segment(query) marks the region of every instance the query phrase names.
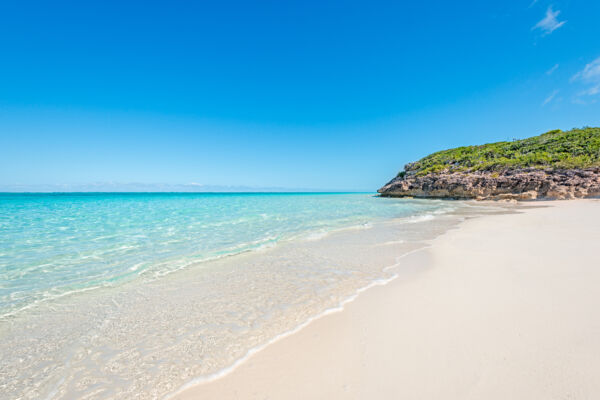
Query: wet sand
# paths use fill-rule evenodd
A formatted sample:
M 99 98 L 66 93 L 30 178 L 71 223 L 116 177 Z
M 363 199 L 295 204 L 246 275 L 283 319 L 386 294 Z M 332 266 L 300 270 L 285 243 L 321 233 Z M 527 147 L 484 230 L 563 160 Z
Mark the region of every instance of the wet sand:
M 398 278 L 388 284 L 365 291 L 340 312 L 324 316 L 298 332 L 280 340 L 254 355 L 227 376 L 182 391 L 176 398 L 185 399 L 574 399 L 591 399 L 600 397 L 600 261 L 598 249 L 600 241 L 600 200 L 577 200 L 556 202 L 539 202 L 517 214 L 491 215 L 469 220 L 434 240 L 431 247 L 408 255 L 397 268 Z

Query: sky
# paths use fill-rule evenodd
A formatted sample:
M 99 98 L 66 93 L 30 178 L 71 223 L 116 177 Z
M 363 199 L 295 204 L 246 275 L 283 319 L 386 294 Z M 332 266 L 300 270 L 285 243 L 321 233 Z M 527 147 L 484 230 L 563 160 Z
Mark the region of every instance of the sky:
M 137 190 L 293 190 L 374 191 L 394 176 L 405 164 L 441 149 L 532 136 L 549 130 L 600 125 L 600 42 L 597 28 L 600 17 L 600 1 L 484 1 L 243 1 L 190 2 L 84 1 L 0 1 L 0 191 Z

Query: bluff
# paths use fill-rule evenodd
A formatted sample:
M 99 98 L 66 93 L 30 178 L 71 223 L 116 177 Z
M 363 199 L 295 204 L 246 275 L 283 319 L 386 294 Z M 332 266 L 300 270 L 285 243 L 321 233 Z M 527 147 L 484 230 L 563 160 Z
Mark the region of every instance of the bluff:
M 565 199 L 591 197 L 600 197 L 600 128 L 588 128 L 565 131 L 555 130 L 526 139 L 455 148 L 434 153 L 415 162 L 407 164 L 399 174 L 378 191 L 383 197 L 408 197 L 474 199 L 511 199 L 522 200 L 545 199 Z

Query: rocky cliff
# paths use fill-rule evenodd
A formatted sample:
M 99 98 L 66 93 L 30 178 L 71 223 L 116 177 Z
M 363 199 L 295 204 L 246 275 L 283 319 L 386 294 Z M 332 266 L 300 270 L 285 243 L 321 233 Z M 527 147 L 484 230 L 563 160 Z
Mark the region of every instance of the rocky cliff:
M 410 164 L 406 172 L 400 174 L 384 186 L 378 191 L 382 196 L 389 197 L 453 198 L 458 199 L 508 199 L 523 200 L 546 199 L 566 199 L 590 197 L 600 197 L 600 168 L 574 169 L 562 170 L 550 169 L 544 170 L 529 168 L 500 171 L 455 172 L 451 173 L 431 173 L 424 175 L 419 175 L 410 170 Z
M 587 197 L 600 197 L 600 127 L 585 127 L 568 131 L 554 130 L 530 138 L 454 148 L 433 153 L 415 162 L 407 164 L 401 173 L 378 191 L 383 196 L 476 199 L 506 199 L 529 200 L 546 198 L 551 199 L 565 199 Z

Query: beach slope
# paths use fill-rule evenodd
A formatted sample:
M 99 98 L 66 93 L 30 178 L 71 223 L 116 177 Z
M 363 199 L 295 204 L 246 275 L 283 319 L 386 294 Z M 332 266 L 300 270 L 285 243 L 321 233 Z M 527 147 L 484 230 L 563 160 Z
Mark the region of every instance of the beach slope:
M 407 257 L 398 269 L 399 278 L 389 284 L 366 291 L 342 311 L 319 319 L 300 331 L 267 347 L 225 377 L 184 390 L 176 397 L 182 399 L 562 399 L 591 399 L 600 397 L 600 267 L 598 252 L 600 240 L 600 201 L 595 200 L 538 203 L 515 214 L 486 216 L 469 220 L 435 240 L 430 248 Z

